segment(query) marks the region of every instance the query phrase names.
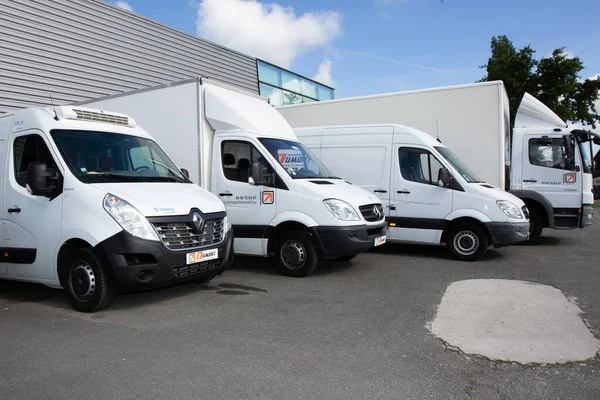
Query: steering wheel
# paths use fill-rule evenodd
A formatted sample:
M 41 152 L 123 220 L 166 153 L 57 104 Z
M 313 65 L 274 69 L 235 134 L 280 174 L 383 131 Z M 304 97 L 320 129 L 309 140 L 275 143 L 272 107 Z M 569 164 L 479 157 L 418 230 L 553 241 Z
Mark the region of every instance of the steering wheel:
M 150 167 L 144 165 L 140 165 L 142 166 L 139 166 L 135 168 L 134 167 L 134 171 L 138 171 L 144 169 L 148 169 L 149 171 Z

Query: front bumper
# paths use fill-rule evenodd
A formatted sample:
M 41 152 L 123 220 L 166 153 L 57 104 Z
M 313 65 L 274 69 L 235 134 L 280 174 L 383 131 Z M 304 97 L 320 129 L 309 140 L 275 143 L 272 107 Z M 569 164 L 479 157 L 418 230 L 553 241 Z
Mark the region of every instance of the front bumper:
M 155 241 L 143 240 L 123 231 L 98 244 L 96 248 L 111 268 L 120 290 L 133 290 L 159 287 L 194 280 L 212 277 L 221 273 L 233 264 L 233 230 L 230 229 L 226 234 L 224 239 L 220 244 L 200 249 L 193 249 L 178 251 L 168 250 L 161 241 Z M 186 253 L 201 250 L 209 250 L 218 248 L 218 259 L 187 265 Z
M 589 205 L 582 205 L 582 212 L 580 226 L 582 228 L 593 224 L 594 214 L 594 210 L 592 205 L 591 204 Z
M 496 248 L 512 245 L 526 241 L 528 239 L 530 230 L 530 221 L 526 221 L 521 223 L 499 222 L 491 222 L 486 224 L 492 238 L 492 245 Z
M 355 255 L 372 249 L 375 245 L 375 240 L 387 234 L 387 223 L 383 221 L 379 225 L 367 225 L 343 227 L 341 226 L 317 226 L 312 229 L 320 248 L 322 258 L 334 258 Z

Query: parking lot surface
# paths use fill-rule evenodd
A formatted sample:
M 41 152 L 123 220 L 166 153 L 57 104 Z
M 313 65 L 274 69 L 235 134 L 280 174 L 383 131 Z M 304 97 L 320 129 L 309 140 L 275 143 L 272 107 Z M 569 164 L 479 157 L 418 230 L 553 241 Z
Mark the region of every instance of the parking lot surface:
M 73 399 L 77 398 L 160 399 L 588 399 L 600 399 L 600 363 L 597 357 L 586 362 L 561 365 L 526 365 L 497 362 L 455 351 L 433 335 L 428 328 L 450 283 L 470 279 L 505 279 L 535 282 L 558 288 L 584 312 L 580 315 L 596 338 L 600 337 L 600 224 L 579 231 L 545 231 L 541 245 L 491 249 L 481 262 L 467 263 L 449 260 L 443 248 L 389 245 L 358 257 L 351 263 L 327 263 L 308 278 L 294 279 L 277 274 L 263 259 L 237 258 L 235 267 L 208 284 L 187 284 L 151 292 L 120 295 L 111 308 L 91 315 L 72 311 L 61 292 L 36 285 L 0 281 L 0 397 L 4 399 Z

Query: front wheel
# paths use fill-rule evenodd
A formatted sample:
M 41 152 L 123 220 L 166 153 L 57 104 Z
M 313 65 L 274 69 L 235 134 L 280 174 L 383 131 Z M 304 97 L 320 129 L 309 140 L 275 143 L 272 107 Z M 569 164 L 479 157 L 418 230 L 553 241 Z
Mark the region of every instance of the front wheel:
M 278 243 L 275 255 L 277 265 L 280 271 L 289 276 L 298 277 L 305 277 L 314 271 L 319 261 L 317 252 L 308 233 L 303 231 L 291 231 L 282 235 Z
M 101 310 L 109 306 L 115 300 L 116 294 L 116 286 L 107 269 L 102 262 L 91 249 L 87 248 L 81 249 L 74 249 L 71 253 L 64 267 L 63 284 L 64 290 L 67 298 L 70 303 L 76 310 L 84 312 L 93 312 Z
M 488 239 L 483 229 L 478 225 L 471 223 L 463 223 L 452 228 L 448 235 L 447 246 L 451 254 L 455 259 L 463 261 L 478 261 L 485 253 L 488 246 Z
M 529 212 L 530 222 L 531 226 L 530 231 L 528 242 L 532 244 L 536 244 L 540 242 L 541 237 L 543 229 L 543 221 L 541 215 L 534 209 L 530 209 Z

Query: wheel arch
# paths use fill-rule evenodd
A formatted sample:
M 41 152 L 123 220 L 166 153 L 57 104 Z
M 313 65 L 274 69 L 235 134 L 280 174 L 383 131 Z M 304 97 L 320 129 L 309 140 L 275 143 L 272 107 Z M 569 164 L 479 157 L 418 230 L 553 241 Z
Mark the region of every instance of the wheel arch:
M 471 223 L 476 225 L 481 228 L 486 235 L 489 244 L 493 243 L 493 237 L 489 229 L 484 222 L 474 217 L 470 216 L 463 216 L 452 220 L 445 226 L 443 231 L 441 237 L 440 243 L 446 243 L 448 234 L 457 226 L 461 224 Z
M 521 199 L 530 210 L 534 210 L 541 216 L 543 223 L 543 228 L 554 228 L 554 217 L 553 208 L 550 202 L 541 194 L 537 192 L 528 190 L 521 191 L 510 191 L 510 192 Z

